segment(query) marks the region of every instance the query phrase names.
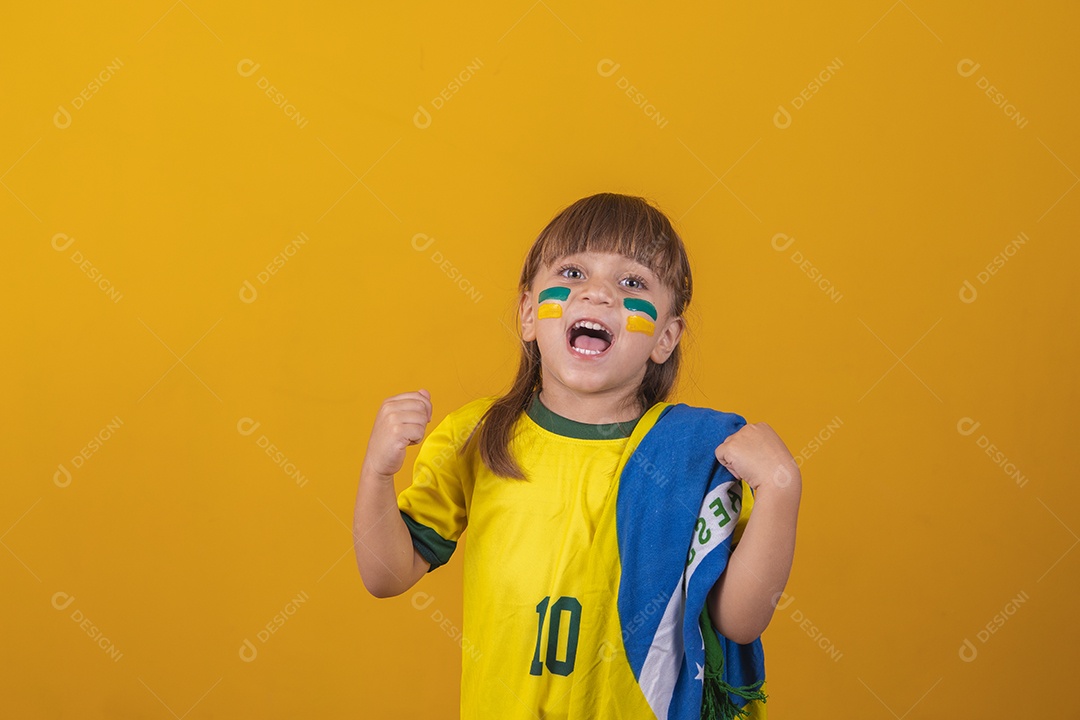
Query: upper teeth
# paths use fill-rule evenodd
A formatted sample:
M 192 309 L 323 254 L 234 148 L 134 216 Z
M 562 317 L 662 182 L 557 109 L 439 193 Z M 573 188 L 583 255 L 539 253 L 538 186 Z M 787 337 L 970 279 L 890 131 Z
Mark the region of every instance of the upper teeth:
M 579 327 L 584 327 L 590 329 L 602 331 L 608 333 L 607 329 L 603 326 L 598 323 L 593 322 L 585 320 L 580 321 L 576 322 L 572 329 Z

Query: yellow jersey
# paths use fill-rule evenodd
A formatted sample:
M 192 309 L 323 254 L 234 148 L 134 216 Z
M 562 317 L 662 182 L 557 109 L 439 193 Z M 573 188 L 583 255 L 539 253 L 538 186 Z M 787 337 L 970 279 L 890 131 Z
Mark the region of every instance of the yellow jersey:
M 625 634 L 634 630 L 633 620 L 622 628 L 617 614 L 619 555 L 615 533 L 597 533 L 598 519 L 616 501 L 620 471 L 649 424 L 633 421 L 600 425 L 576 422 L 547 410 L 535 392 L 530 405 L 514 425 L 510 449 L 526 476 L 525 481 L 495 476 L 481 460 L 475 437 L 464 454 L 458 453 L 495 397 L 476 399 L 444 417 L 422 443 L 414 467 L 412 484 L 398 495 L 398 506 L 419 553 L 432 564 L 429 572 L 449 561 L 464 530 L 470 528 L 464 552 L 464 611 L 462 634 L 461 719 L 490 718 L 531 720 L 594 717 L 617 718 L 655 718 L 622 649 Z M 754 500 L 746 491 L 732 542 L 739 540 Z M 641 417 L 654 416 L 668 403 L 658 403 Z M 663 612 L 660 598 L 642 612 Z M 753 718 L 764 718 L 763 707 L 753 702 Z

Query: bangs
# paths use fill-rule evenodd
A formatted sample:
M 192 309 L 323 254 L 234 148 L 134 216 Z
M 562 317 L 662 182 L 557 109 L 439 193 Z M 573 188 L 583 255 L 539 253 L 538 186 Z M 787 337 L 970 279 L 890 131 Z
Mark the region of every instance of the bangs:
M 544 228 L 534 245 L 522 279 L 524 287 L 541 267 L 552 265 L 562 258 L 582 252 L 615 253 L 631 259 L 650 269 L 665 286 L 689 300 L 691 282 L 688 264 L 681 241 L 666 217 L 642 198 L 608 193 L 602 193 L 582 199 L 565 209 Z

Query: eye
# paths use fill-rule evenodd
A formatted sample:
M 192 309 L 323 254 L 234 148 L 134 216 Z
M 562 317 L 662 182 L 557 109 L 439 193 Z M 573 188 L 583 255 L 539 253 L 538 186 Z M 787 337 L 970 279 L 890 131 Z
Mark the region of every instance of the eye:
M 566 264 L 559 268 L 556 274 L 572 279 L 580 279 L 582 272 L 578 266 L 571 264 Z M 640 290 L 644 290 L 648 289 L 648 285 L 646 281 L 642 276 L 635 274 L 629 274 L 623 280 L 633 284 L 625 285 L 631 289 Z M 567 275 L 568 272 L 575 272 L 580 274 L 576 276 Z
M 558 275 L 564 275 L 568 270 L 572 270 L 581 273 L 580 269 L 576 266 L 571 264 L 568 264 L 561 267 L 557 272 Z M 576 279 L 575 277 L 570 279 Z

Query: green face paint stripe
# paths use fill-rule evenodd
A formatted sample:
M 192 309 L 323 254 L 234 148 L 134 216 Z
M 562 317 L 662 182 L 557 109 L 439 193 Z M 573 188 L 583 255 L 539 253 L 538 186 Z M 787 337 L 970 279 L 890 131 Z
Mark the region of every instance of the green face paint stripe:
M 646 313 L 655 321 L 657 318 L 657 312 L 653 304 L 645 300 L 638 298 L 624 298 L 624 304 L 625 308 L 631 311 L 637 311 Z
M 553 299 L 563 301 L 567 301 L 571 290 L 567 287 L 561 287 L 557 286 L 548 288 L 540 292 L 538 298 L 538 302 L 541 303 Z

